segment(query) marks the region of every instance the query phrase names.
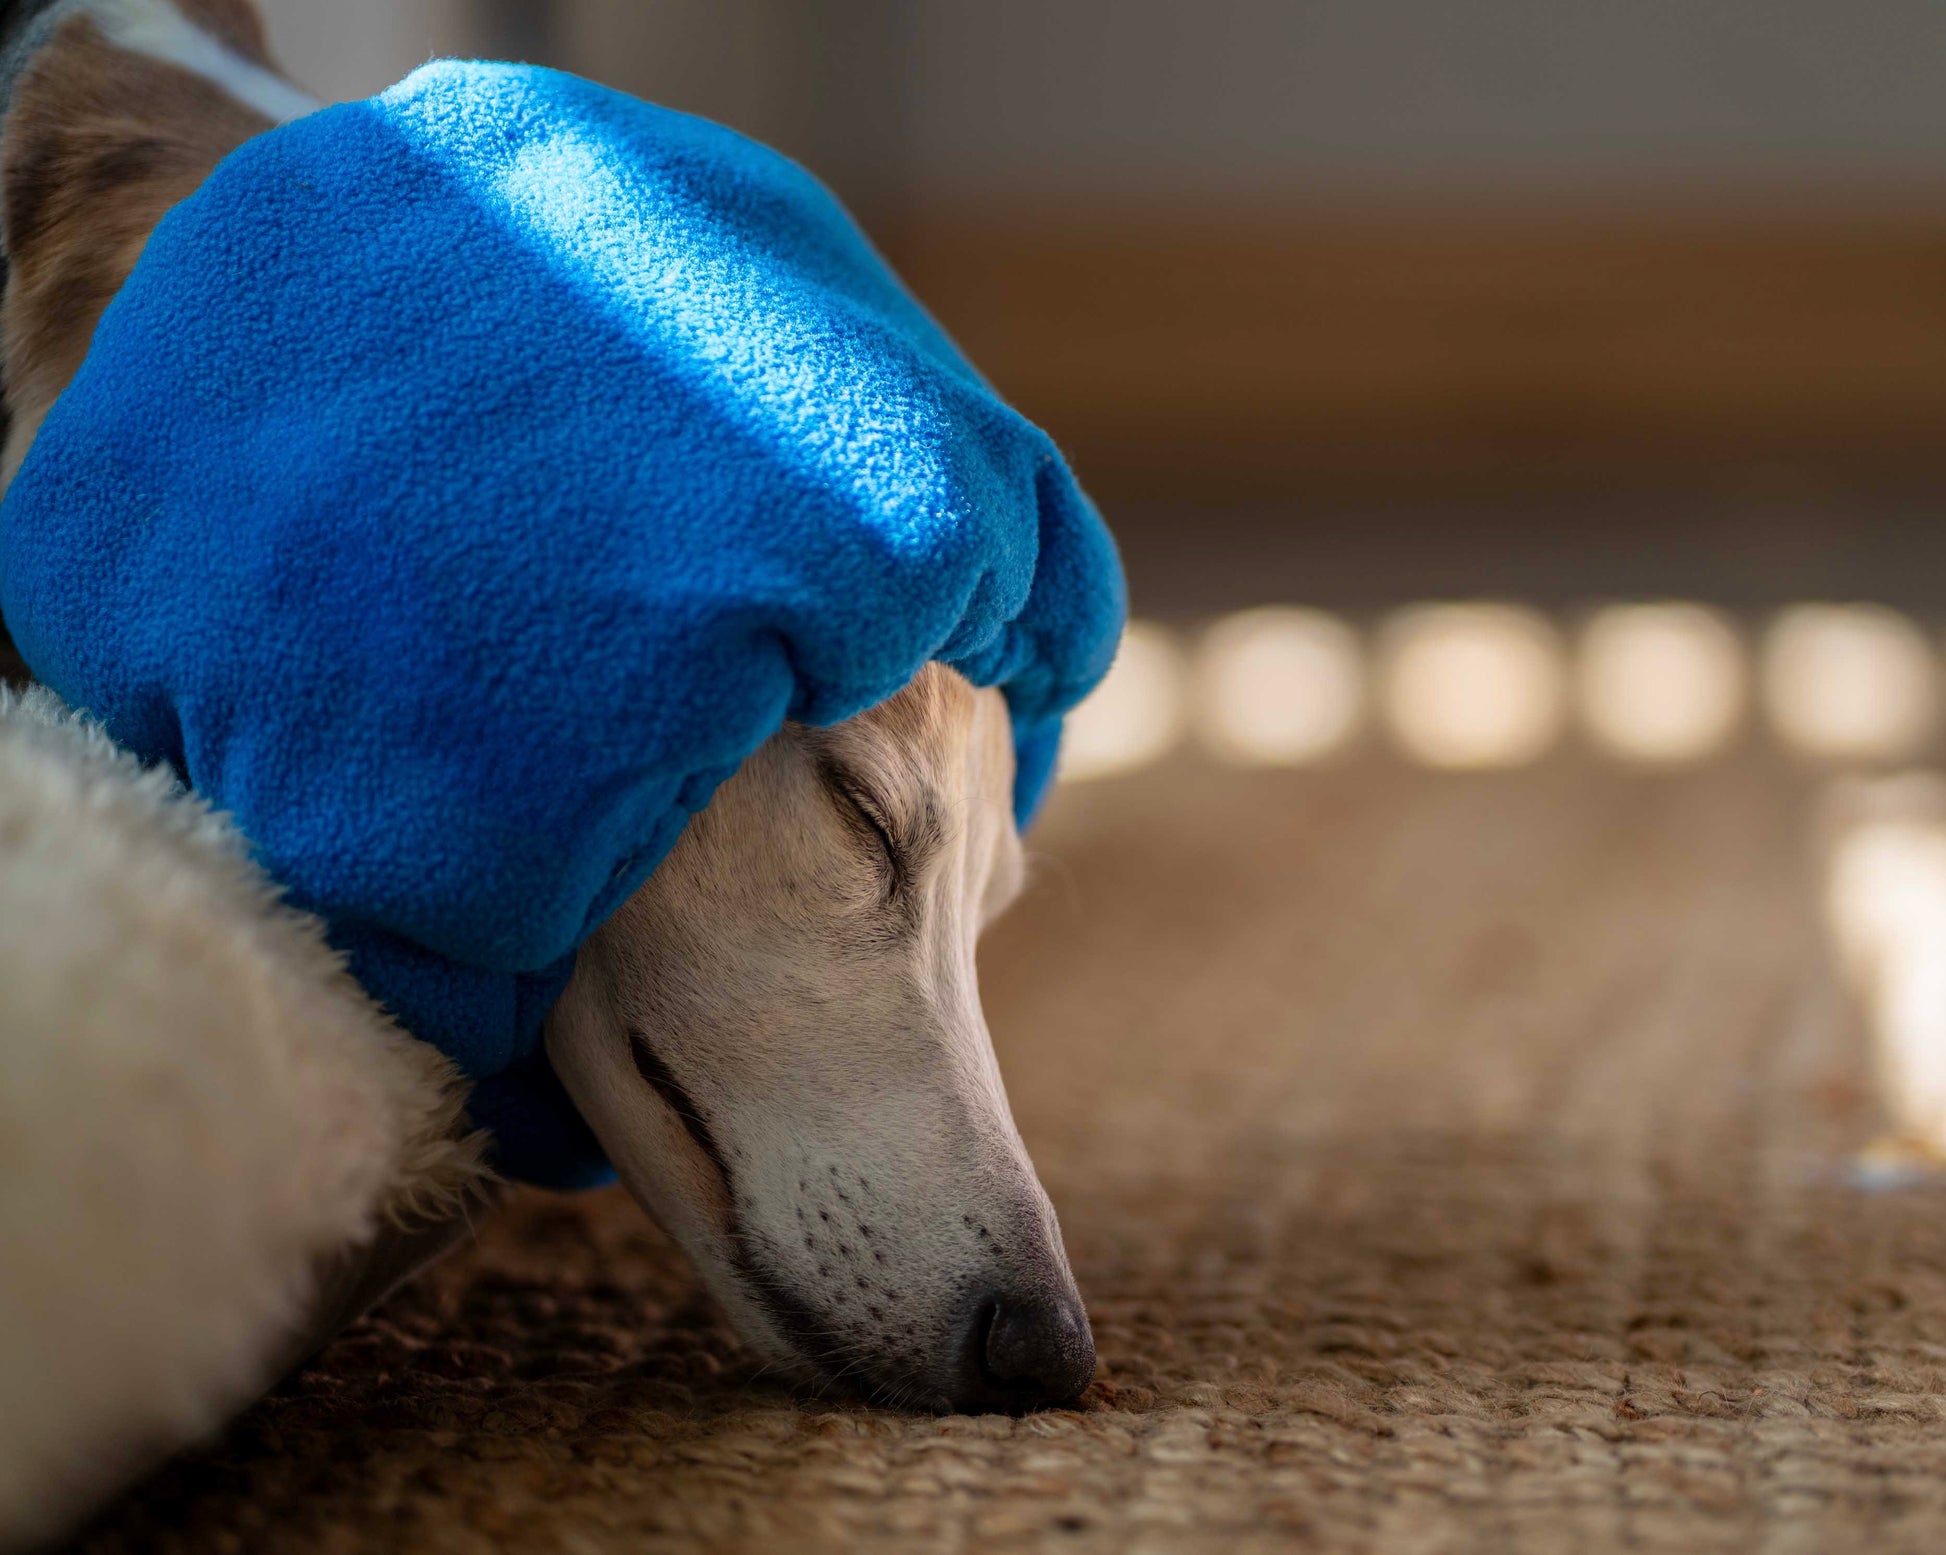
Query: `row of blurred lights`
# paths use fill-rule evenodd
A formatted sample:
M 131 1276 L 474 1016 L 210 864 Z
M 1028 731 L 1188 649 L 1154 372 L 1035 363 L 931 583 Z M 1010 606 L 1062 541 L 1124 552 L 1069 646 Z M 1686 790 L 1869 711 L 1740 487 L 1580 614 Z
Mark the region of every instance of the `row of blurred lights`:
M 1375 723 L 1403 755 L 1430 767 L 1452 770 L 1508 769 L 1534 761 L 1576 726 L 1595 747 L 1629 763 L 1668 767 L 1706 760 L 1734 743 L 1757 706 L 1780 743 L 1802 756 L 1874 765 L 1908 758 L 1931 741 L 1940 715 L 1940 668 L 1934 646 L 1912 619 L 1871 604 L 1803 604 L 1783 609 L 1765 626 L 1752 654 L 1740 623 L 1716 609 L 1693 603 L 1622 604 L 1595 611 L 1572 635 L 1532 608 L 1495 602 L 1412 605 L 1383 619 L 1369 639 L 1343 617 L 1309 608 L 1267 607 L 1225 617 L 1189 643 L 1155 622 L 1132 622 L 1111 675 L 1068 721 L 1061 775 L 1077 781 L 1135 770 L 1165 755 L 1189 735 L 1225 763 L 1249 767 L 1304 767 L 1349 750 Z

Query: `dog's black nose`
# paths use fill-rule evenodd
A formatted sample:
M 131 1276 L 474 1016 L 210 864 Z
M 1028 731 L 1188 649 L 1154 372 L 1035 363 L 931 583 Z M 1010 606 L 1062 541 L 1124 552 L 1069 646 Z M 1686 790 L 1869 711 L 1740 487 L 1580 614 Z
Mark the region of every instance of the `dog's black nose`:
M 1057 1406 L 1073 1401 L 1091 1380 L 1097 1359 L 1086 1315 L 1072 1299 L 1049 1295 L 995 1297 L 976 1304 L 967 1330 L 961 1381 L 951 1400 L 959 1412 L 1013 1412 Z

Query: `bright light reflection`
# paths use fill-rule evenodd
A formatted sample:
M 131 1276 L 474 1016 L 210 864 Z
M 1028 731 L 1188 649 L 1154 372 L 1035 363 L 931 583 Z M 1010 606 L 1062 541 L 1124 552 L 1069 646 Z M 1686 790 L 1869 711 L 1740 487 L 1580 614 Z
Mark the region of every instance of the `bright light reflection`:
M 1626 760 L 1658 764 L 1694 762 L 1717 752 L 1731 739 L 1740 721 L 1746 694 L 1746 676 L 1738 633 L 1716 612 L 1694 603 L 1661 603 L 1610 607 L 1595 614 L 1583 632 L 1578 663 L 1579 710 L 1590 739 L 1610 753 Z
M 1761 683 L 1766 710 L 1780 738 L 1803 754 L 1824 759 L 1896 760 L 1917 751 L 1932 734 L 1937 716 L 1937 674 L 1932 649 L 1923 633 L 1908 618 L 1883 606 L 1806 604 L 1784 610 L 1770 627 L 1765 646 Z
M 1185 717 L 1185 672 L 1182 653 L 1172 634 L 1151 622 L 1133 621 L 1126 630 L 1115 663 L 1101 685 L 1068 716 L 1063 733 L 1059 772 L 1063 781 L 1087 781 L 1142 768 L 1168 752 L 1181 738 Z
M 1199 735 L 1214 755 L 1241 766 L 1288 767 L 1317 762 L 1342 748 L 1358 730 L 1365 699 L 1363 662 L 1357 633 L 1340 618 L 1314 609 L 1267 607 L 1228 616 L 1210 629 L 1201 643 L 1194 679 L 1194 714 Z
M 1449 769 L 1481 769 L 1519 766 L 1542 755 L 1556 740 L 1565 716 L 1564 656 L 1559 637 L 1545 617 L 1527 608 L 1496 604 L 1445 604 L 1412 607 L 1395 615 L 1386 623 L 1380 638 L 1381 703 L 1392 734 L 1408 755 L 1430 766 Z
M 1825 891 L 1826 919 L 1842 964 L 1869 1016 L 1882 1099 L 1901 1139 L 1938 1158 L 1946 1155 L 1946 780 L 1925 773 L 1843 785 L 1827 803 L 1832 822 Z

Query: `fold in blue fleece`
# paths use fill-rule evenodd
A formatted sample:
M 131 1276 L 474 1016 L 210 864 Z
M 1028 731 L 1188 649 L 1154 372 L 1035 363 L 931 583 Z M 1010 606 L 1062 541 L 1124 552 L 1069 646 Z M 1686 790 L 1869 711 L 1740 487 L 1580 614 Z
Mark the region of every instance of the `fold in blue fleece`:
M 0 606 L 34 672 L 143 756 L 166 760 L 236 819 L 293 900 L 322 914 L 368 988 L 480 1082 L 474 1101 L 511 1174 L 563 1185 L 596 1180 L 605 1164 L 544 1062 L 539 1029 L 583 939 L 647 876 L 718 783 L 787 719 L 835 722 L 890 696 L 933 658 L 1008 693 L 1022 759 L 1017 803 L 1024 816 L 1046 778 L 1060 715 L 1106 671 L 1125 607 L 1113 543 L 1047 437 L 1001 402 L 903 289 L 827 191 L 791 162 L 725 129 L 551 71 L 442 62 L 373 101 L 330 109 L 247 143 L 160 225 L 0 510 Z

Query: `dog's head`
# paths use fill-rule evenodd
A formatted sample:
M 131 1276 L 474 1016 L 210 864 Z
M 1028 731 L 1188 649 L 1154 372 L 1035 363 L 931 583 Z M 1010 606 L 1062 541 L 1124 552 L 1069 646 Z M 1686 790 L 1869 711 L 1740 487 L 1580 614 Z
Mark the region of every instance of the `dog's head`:
M 1051 1209 L 1014 1127 L 981 1009 L 973 961 L 977 934 L 1019 891 L 1024 865 L 1010 805 L 1014 765 L 1008 712 L 1001 697 L 934 665 L 888 704 L 830 730 L 788 726 L 723 786 L 641 891 L 588 943 L 547 1031 L 550 1057 L 633 1193 L 683 1245 L 749 1342 L 797 1376 L 849 1383 L 884 1401 L 937 1409 L 1006 1409 L 1067 1402 L 1085 1386 L 1095 1365 L 1092 1340 Z

